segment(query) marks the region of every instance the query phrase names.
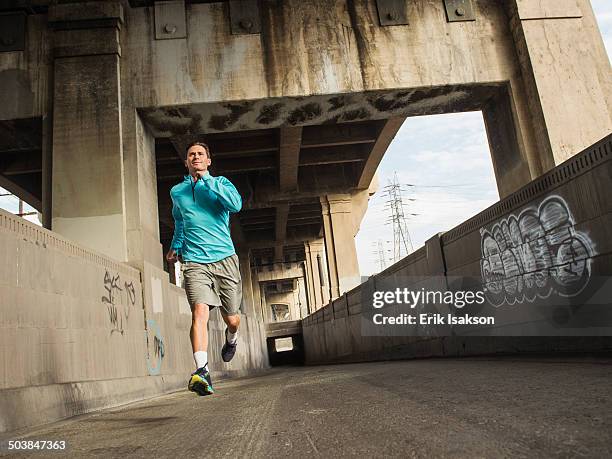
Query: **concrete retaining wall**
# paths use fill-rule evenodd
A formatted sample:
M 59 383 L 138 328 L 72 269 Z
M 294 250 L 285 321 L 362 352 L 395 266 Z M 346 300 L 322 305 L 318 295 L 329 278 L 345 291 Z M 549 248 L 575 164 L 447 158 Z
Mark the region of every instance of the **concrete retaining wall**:
M 145 398 L 186 387 L 187 379 L 194 366 L 189 336 L 191 313 L 183 290 L 169 283 L 167 272 L 145 265 L 145 273 L 73 243 L 51 232 L 6 212 L 0 210 L 0 297 L 0 432 L 10 431 Z M 268 366 L 263 325 L 256 317 L 243 316 L 240 350 L 231 364 L 222 363 L 220 356 L 224 326 L 217 311 L 213 312 L 210 324 L 210 363 L 214 378 L 245 375 Z
M 612 272 L 612 200 L 609 193 L 612 185 L 612 135 L 560 165 L 523 188 L 446 233 L 432 238 L 422 248 L 367 281 L 375 286 L 404 286 L 407 276 L 440 276 L 441 280 L 453 276 L 463 276 L 484 279 L 484 271 L 493 269 L 496 274 L 511 272 L 511 265 L 492 268 L 488 264 L 491 245 L 499 243 L 495 232 L 511 219 L 537 218 L 544 229 L 560 223 L 547 221 L 551 218 L 565 218 L 563 225 L 565 234 L 573 234 L 584 250 L 591 276 L 609 276 Z M 612 351 L 612 337 L 553 336 L 545 337 L 502 336 L 519 334 L 524 324 L 509 323 L 495 336 L 450 336 L 446 337 L 368 336 L 362 335 L 362 289 L 369 288 L 362 284 L 303 320 L 303 332 L 307 363 L 319 363 L 406 358 L 526 352 L 577 351 Z M 557 252 L 550 257 L 551 269 L 556 269 L 567 261 Z M 526 241 L 513 241 L 520 245 Z M 530 307 L 527 302 L 521 307 Z

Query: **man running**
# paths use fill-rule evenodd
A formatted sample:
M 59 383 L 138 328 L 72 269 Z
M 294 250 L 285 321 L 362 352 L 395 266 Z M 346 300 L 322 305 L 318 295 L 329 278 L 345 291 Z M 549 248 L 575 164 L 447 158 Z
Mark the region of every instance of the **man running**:
M 211 161 L 210 148 L 204 143 L 194 142 L 188 145 L 185 164 L 189 172 L 182 182 L 174 186 L 170 192 L 173 204 L 172 213 L 175 223 L 174 236 L 166 259 L 173 264 L 179 259 L 183 265 L 184 285 L 192 313 L 192 322 L 190 334 L 196 368 L 188 383 L 188 389 L 200 395 L 208 395 L 214 393 L 208 366 L 208 337 L 207 326 L 210 310 L 219 305 L 222 317 L 227 326 L 225 333 L 225 342 L 221 351 L 223 361 L 229 362 L 236 352 L 238 327 L 240 323 L 239 309 L 242 297 L 242 286 L 238 258 L 231 238 L 229 226 L 229 214 L 241 211 L 242 203 L 240 195 L 232 183 L 223 176 L 212 177 L 208 171 Z

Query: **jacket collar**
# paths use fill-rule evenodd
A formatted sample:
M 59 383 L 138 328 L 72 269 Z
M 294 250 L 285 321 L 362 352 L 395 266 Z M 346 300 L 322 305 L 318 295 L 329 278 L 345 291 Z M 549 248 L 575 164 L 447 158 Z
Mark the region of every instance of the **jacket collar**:
M 193 183 L 193 179 L 191 175 L 189 174 L 185 175 L 184 174 L 184 178 L 183 182 L 192 184 Z M 209 177 L 210 176 L 210 172 L 208 172 Z

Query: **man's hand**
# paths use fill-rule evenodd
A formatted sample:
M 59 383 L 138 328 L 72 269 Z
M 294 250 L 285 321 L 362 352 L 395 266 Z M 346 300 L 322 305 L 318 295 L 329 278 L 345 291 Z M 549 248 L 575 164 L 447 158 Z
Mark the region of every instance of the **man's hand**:
M 176 263 L 178 259 L 177 254 L 177 252 L 173 249 L 171 248 L 166 255 L 166 260 L 170 263 Z

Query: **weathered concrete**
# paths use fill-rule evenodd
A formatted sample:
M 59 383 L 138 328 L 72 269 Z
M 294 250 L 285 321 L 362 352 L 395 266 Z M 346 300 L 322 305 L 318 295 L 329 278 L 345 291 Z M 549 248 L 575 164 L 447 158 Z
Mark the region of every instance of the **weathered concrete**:
M 308 302 L 304 275 L 303 262 L 293 262 L 291 263 L 276 263 L 272 265 L 260 266 L 253 270 L 253 275 L 256 279 L 261 289 L 262 294 L 263 320 L 266 324 L 280 320 L 299 320 L 308 315 Z M 288 309 L 289 317 L 285 319 L 274 318 L 272 307 L 273 304 L 287 305 Z
M 282 369 L 263 376 L 218 383 L 215 396 L 202 398 L 183 392 L 120 408 L 101 412 L 10 437 L 15 438 L 65 440 L 69 447 L 67 454 L 76 457 L 251 457 L 440 457 L 608 457 L 612 454 L 612 403 L 607 382 L 612 378 L 612 363 L 609 358 L 565 358 L 425 360 Z M 20 457 L 41 457 L 39 452 L 20 454 Z
M 539 151 L 551 151 L 555 164 L 559 164 L 577 152 L 582 150 L 610 131 L 612 127 L 612 80 L 610 76 L 610 66 L 602 39 L 591 32 L 598 27 L 589 0 L 549 0 L 534 2 L 527 0 L 513 0 L 508 2 L 511 26 L 529 102 L 530 112 L 537 121 L 535 133 Z M 576 118 L 577 112 L 591 121 L 588 126 L 577 127 Z M 578 33 L 582 38 L 577 40 Z
M 321 199 L 325 247 L 330 285 L 330 294 L 332 299 L 360 284 L 361 280 L 354 238 L 359 226 L 354 224 L 356 219 L 354 202 L 358 197 L 349 195 L 328 195 Z M 365 200 L 367 208 L 367 194 Z
M 324 240 L 315 240 L 304 242 L 306 258 L 305 262 L 306 274 L 306 283 L 308 290 L 308 301 L 312 312 L 316 311 L 328 303 L 330 299 L 329 290 L 329 283 L 326 276 L 327 270 L 324 268 L 325 256 Z
M 108 20 L 108 26 L 91 29 L 84 25 L 68 30 L 56 30 L 53 37 L 54 49 L 53 73 L 54 89 L 53 109 L 52 226 L 54 231 L 72 240 L 86 242 L 88 246 L 117 260 L 125 261 L 127 255 L 125 199 L 124 195 L 122 122 L 120 114 L 122 103 L 122 90 L 120 84 L 120 52 L 119 31 L 122 21 L 120 6 L 111 4 L 106 5 L 114 8 L 72 8 L 68 5 L 60 5 L 52 10 L 49 19 L 52 23 L 78 18 L 85 20 Z M 86 240 L 81 235 L 88 235 Z
M 171 146 L 198 135 L 281 128 L 278 170 L 254 190 L 246 179 L 240 191 L 250 193 L 249 206 L 267 206 L 281 199 L 270 246 L 280 258 L 293 200 L 323 198 L 326 251 L 311 250 L 308 276 L 314 283 L 308 294 L 316 306 L 349 290 L 359 282 L 353 239 L 367 203 L 367 187 L 386 146 L 406 116 L 483 109 L 500 195 L 513 197 L 503 210 L 466 224 L 442 237 L 447 272 L 475 273 L 479 264 L 477 227 L 533 201 L 560 181 L 553 175 L 531 186 L 532 195 L 518 198 L 512 193 L 611 131 L 612 75 L 588 0 L 542 1 L 535 8 L 527 1 L 478 0 L 475 22 L 447 23 L 442 2 L 408 1 L 409 26 L 380 27 L 373 0 L 261 2 L 262 34 L 231 35 L 227 2 L 189 4 L 186 10 L 187 38 L 155 40 L 155 7 L 134 7 L 126 0 L 61 4 L 36 0 L 49 6 L 48 14 L 28 14 L 26 50 L 0 53 L 0 120 L 9 124 L 26 119 L 42 122 L 42 167 L 32 169 L 43 176 L 40 203 L 55 234 L 11 224 L 54 240 L 75 253 L 93 253 L 84 246 L 104 253 L 70 278 L 80 293 L 70 293 L 71 300 L 90 305 L 76 313 L 94 317 L 76 332 L 66 332 L 54 342 L 79 346 L 73 374 L 64 369 L 65 361 L 24 369 L 15 364 L 15 341 L 23 342 L 28 361 L 46 362 L 41 329 L 72 329 L 45 323 L 63 316 L 35 315 L 35 323 L 3 335 L 15 338 L 1 352 L 11 390 L 33 393 L 25 386 L 40 380 L 49 391 L 62 384 L 80 384 L 85 377 L 97 383 L 107 377 L 130 379 L 159 371 L 163 384 L 148 378 L 142 396 L 173 385 L 191 364 L 186 333 L 189 317 L 181 291 L 167 284 L 158 222 L 170 219 L 169 212 L 159 212 L 155 137 L 171 137 Z M 140 290 L 139 319 L 121 334 L 131 341 L 118 346 L 118 362 L 109 357 L 114 345 L 104 346 L 102 362 L 113 369 L 110 374 L 94 364 L 92 344 L 102 342 L 117 324 L 100 323 L 100 284 L 104 267 L 119 267 Z M 350 323 L 359 310 L 354 291 L 305 321 L 306 336 L 314 321 L 323 323 L 311 347 L 313 355 L 346 356 L 356 352 L 379 352 L 385 345 L 358 340 Z M 304 158 L 296 144 L 311 125 L 375 121 L 374 147 L 364 159 L 345 148 L 333 155 L 343 166 L 331 169 L 320 153 Z M 247 285 L 243 339 L 254 352 L 235 363 L 241 369 L 262 367 L 264 305 L 258 278 L 241 266 Z M 607 247 L 608 209 L 602 197 L 582 198 L 577 184 L 565 198 L 575 210 L 577 228 L 592 227 L 600 261 Z M 11 315 L 51 300 L 37 293 L 43 284 L 63 308 L 65 295 L 54 291 L 54 276 L 71 269 L 61 262 L 40 274 L 39 284 L 10 291 L 0 307 Z M 428 272 L 437 266 L 425 248 L 403 265 L 409 273 Z M 40 269 L 21 258 L 21 233 L 9 232 L 5 243 L 27 272 Z M 41 417 L 48 420 L 85 409 L 81 406 L 54 404 Z M 31 414 L 29 398 L 3 392 L 3 400 L 25 400 L 16 404 Z M 327 289 L 317 292 L 324 264 L 333 272 Z M 118 389 L 115 402 L 138 398 L 128 383 L 125 393 Z M 219 347 L 222 326 L 213 322 L 211 347 Z M 264 161 L 251 163 L 248 173 L 275 170 Z M 249 265 L 248 245 L 240 238 L 241 264 Z M 78 400 L 116 387 L 110 382 L 107 390 L 93 385 Z M 340 212 L 334 213 L 333 194 L 343 194 Z M 310 232 L 308 237 L 294 236 L 299 245 L 322 234 Z M 13 279 L 14 264 L 8 263 L 6 279 Z M 586 221 L 589 215 L 601 217 L 596 226 Z M 47 400 L 73 398 L 69 391 Z M 86 409 L 113 401 L 93 400 Z M 169 343 L 162 363 L 162 337 Z M 348 334 L 337 333 L 343 321 Z M 317 254 L 330 261 L 319 265 Z M 41 254 L 40 267 L 50 262 Z
M 145 261 L 162 266 L 154 212 L 145 212 L 151 203 L 157 202 L 154 169 L 149 152 L 152 137 L 182 138 L 202 134 L 283 127 L 280 183 L 270 194 L 283 190 L 294 190 L 300 161 L 296 146 L 302 126 L 364 120 L 381 120 L 391 126 L 407 116 L 480 109 L 484 112 L 500 194 L 506 196 L 610 132 L 612 73 L 588 0 L 546 1 L 542 2 L 481 0 L 475 3 L 476 22 L 447 23 L 443 2 L 408 2 L 408 26 L 380 27 L 375 1 L 364 0 L 327 2 L 322 0 L 267 2 L 261 4 L 261 34 L 231 35 L 227 2 L 187 4 L 186 13 L 186 38 L 155 40 L 155 7 L 135 7 L 126 0 L 104 2 L 59 4 L 41 1 L 36 5 L 50 5 L 48 14 L 27 15 L 27 50 L 0 54 L 0 97 L 11 102 L 0 105 L 0 120 L 43 118 L 53 142 L 53 230 L 143 270 Z M 383 126 L 376 148 L 362 170 L 356 188 L 364 190 L 391 136 Z M 97 151 L 97 159 L 91 159 L 82 152 Z M 77 199 L 73 207 L 65 203 L 67 196 Z M 51 165 L 46 164 L 44 174 L 51 174 Z
M 563 315 L 555 317 L 552 307 L 535 321 L 529 313 L 551 294 L 544 285 L 540 296 L 528 299 L 527 293 L 512 289 L 512 280 L 535 274 L 550 276 L 557 271 L 581 280 L 581 289 L 599 289 L 601 279 L 608 280 L 612 262 L 611 229 L 612 203 L 608 191 L 612 184 L 612 134 L 515 193 L 447 232 L 428 241 L 425 246 L 314 313 L 303 321 L 303 332 L 307 362 L 312 363 L 500 353 L 611 349 L 609 306 L 572 324 L 571 318 L 579 309 L 557 309 Z M 362 321 L 368 321 L 372 290 L 393 290 L 397 287 L 406 287 L 418 290 L 432 280 L 438 283 L 433 290 L 446 291 L 453 276 L 473 279 L 483 286 L 494 279 L 503 285 L 495 307 L 496 324 L 486 329 L 471 329 L 476 336 L 441 336 L 434 331 L 424 336 L 369 336 L 364 331 Z M 388 310 L 398 314 L 407 310 L 400 305 L 391 305 Z M 435 305 L 439 312 L 451 313 L 452 305 Z M 585 336 L 581 326 L 589 326 L 595 336 Z M 380 327 L 380 334 L 385 335 L 384 327 Z
M 36 425 L 102 408 L 145 398 L 184 387 L 194 365 L 189 337 L 191 314 L 183 289 L 170 284 L 164 271 L 147 264 L 143 272 L 84 247 L 4 211 L 0 211 L 0 251 L 3 255 L 0 265 L 0 432 Z M 230 364 L 222 363 L 219 352 L 224 341 L 224 325 L 216 312 L 211 315 L 209 360 L 214 377 L 241 376 L 268 367 L 263 322 L 251 312 L 252 307 L 243 315 L 238 354 Z

